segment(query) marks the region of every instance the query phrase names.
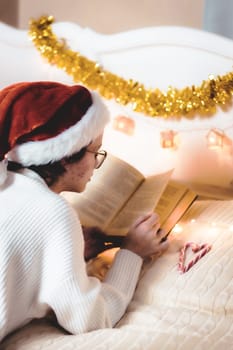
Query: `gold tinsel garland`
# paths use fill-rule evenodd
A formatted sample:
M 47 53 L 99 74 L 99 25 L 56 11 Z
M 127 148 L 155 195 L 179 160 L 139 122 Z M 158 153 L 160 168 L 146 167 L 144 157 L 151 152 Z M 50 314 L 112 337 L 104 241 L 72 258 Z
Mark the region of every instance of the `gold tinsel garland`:
M 51 26 L 54 21 L 52 16 L 47 17 L 43 16 L 36 20 L 32 20 L 30 23 L 29 33 L 35 46 L 41 54 L 49 63 L 57 66 L 73 77 L 74 82 L 79 82 L 91 89 L 96 90 L 107 99 L 114 99 L 119 103 L 123 105 L 130 105 L 136 111 L 152 117 L 174 117 L 179 118 L 183 117 L 190 118 L 197 114 L 204 116 L 208 116 L 213 115 L 216 111 L 217 106 L 222 108 L 231 104 L 233 93 L 233 72 L 226 73 L 226 75 L 215 77 L 211 74 L 207 80 L 202 82 L 201 86 L 196 86 L 186 87 L 180 90 L 170 86 L 165 94 L 158 89 L 146 89 L 143 84 L 131 79 L 127 80 L 103 69 L 98 63 L 90 60 L 76 52 L 72 51 L 66 44 L 64 40 L 58 39 L 52 30 Z

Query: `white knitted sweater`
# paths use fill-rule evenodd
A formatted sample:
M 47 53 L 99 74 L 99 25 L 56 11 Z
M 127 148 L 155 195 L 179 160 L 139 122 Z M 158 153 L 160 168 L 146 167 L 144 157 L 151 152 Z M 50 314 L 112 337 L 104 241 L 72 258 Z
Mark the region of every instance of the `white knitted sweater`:
M 59 324 L 72 334 L 76 334 L 101 328 L 114 326 L 124 313 L 135 289 L 142 263 L 142 259 L 134 253 L 121 249 L 116 255 L 114 262 L 105 279 L 102 283 L 96 278 L 87 276 L 84 258 L 84 244 L 81 226 L 76 213 L 63 197 L 52 192 L 37 174 L 27 169 L 20 173 L 9 172 L 7 182 L 0 189 L 0 341 L 10 332 L 27 323 L 34 318 L 42 318 L 51 308 L 55 313 Z

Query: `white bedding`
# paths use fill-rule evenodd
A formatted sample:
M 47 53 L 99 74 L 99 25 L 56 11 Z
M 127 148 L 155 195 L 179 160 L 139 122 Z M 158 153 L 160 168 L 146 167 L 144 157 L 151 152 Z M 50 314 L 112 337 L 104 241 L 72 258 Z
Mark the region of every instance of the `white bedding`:
M 209 224 L 216 216 L 211 209 L 202 209 L 199 214 L 195 213 L 196 222 L 187 222 L 182 234 L 177 235 L 172 240 L 169 250 L 155 261 L 146 263 L 144 267 L 133 299 L 125 315 L 115 328 L 100 330 L 77 336 L 69 335 L 62 330 L 46 321 L 36 321 L 10 336 L 1 346 L 1 350 L 22 350 L 93 349 L 97 350 L 108 349 L 146 350 L 165 349 L 194 350 L 229 350 L 233 348 L 233 238 L 231 225 L 233 221 L 228 216 L 228 222 L 223 223 L 219 221 L 213 227 Z M 180 248 L 188 241 L 212 244 L 212 249 L 187 272 L 182 275 L 177 269 Z M 233 206 L 233 201 L 223 203 L 227 211 Z M 209 223 L 202 219 L 208 217 Z M 201 221 L 201 229 L 197 221 Z

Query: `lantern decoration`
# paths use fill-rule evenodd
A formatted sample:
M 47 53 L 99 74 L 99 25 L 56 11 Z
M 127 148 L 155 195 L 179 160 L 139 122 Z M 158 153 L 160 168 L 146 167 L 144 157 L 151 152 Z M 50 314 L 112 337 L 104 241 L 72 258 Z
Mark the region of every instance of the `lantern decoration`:
M 223 146 L 225 135 L 223 131 L 218 129 L 211 129 L 207 134 L 206 136 L 207 140 L 207 147 L 210 149 L 218 149 L 223 147 Z
M 130 118 L 123 115 L 119 115 L 113 119 L 113 125 L 112 125 L 115 130 L 119 131 L 128 135 L 133 135 L 134 133 L 135 128 L 135 124 L 134 120 Z
M 175 138 L 176 132 L 175 132 L 172 130 L 168 130 L 164 131 L 161 131 L 160 134 L 160 139 L 161 147 L 164 148 L 174 148 L 175 146 Z

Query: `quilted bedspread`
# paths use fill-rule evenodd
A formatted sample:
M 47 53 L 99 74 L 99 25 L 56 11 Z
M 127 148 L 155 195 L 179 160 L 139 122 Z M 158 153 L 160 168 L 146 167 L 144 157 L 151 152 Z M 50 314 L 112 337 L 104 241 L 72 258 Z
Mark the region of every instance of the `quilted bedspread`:
M 210 204 L 209 206 L 197 202 L 193 206 L 190 213 L 180 223 L 182 229 L 180 234 L 173 234 L 168 251 L 162 256 L 152 261 L 145 263 L 133 299 L 128 308 L 126 313 L 114 329 L 104 329 L 76 336 L 65 333 L 62 329 L 46 320 L 35 321 L 8 337 L 1 346 L 1 350 L 56 350 L 89 349 L 102 350 L 106 349 L 149 350 L 164 349 L 195 350 L 229 350 L 233 348 L 233 215 L 229 215 L 233 206 L 233 201 L 222 202 L 221 213 L 228 212 L 227 216 L 216 214 L 216 208 Z M 208 243 L 212 245 L 211 250 L 188 271 L 182 274 L 177 269 L 180 248 L 188 241 L 199 243 Z M 192 259 L 191 253 L 187 251 L 187 258 Z

